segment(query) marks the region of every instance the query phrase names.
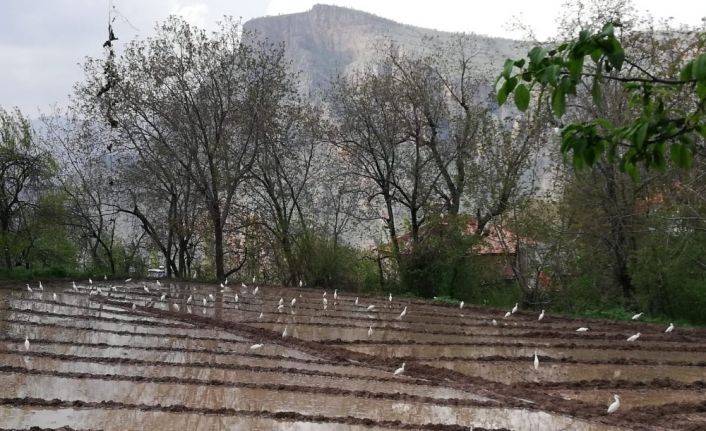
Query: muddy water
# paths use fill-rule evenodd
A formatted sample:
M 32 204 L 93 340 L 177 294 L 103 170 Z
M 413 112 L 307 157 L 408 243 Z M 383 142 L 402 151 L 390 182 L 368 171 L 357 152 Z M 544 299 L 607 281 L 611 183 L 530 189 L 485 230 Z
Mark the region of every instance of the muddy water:
M 556 390 L 547 391 L 547 393 L 567 399 L 583 401 L 598 405 L 605 404 L 607 407 L 613 400 L 613 394 L 619 394 L 621 398 L 621 409 L 628 409 L 639 406 L 656 406 L 668 403 L 685 402 L 696 403 L 706 401 L 706 392 L 698 392 L 694 391 L 665 389 L 655 390 L 648 389 L 640 390 L 635 390 L 615 389 L 611 390 L 591 389 L 589 390 Z
M 331 423 L 327 424 L 308 422 L 288 422 L 264 418 L 240 416 L 219 416 L 199 414 L 156 412 L 145 412 L 137 410 L 70 409 L 35 409 L 0 406 L 0 416 L 3 420 L 3 426 L 20 429 L 35 426 L 46 428 L 56 428 L 66 425 L 81 429 L 123 430 L 128 429 L 175 430 L 194 430 L 198 429 L 219 430 L 241 430 L 264 431 L 277 430 L 312 431 L 382 431 L 390 428 L 369 427 Z
M 639 350 L 582 349 L 582 348 L 571 349 L 551 347 L 494 346 L 472 345 L 465 346 L 461 345 L 439 346 L 435 345 L 402 345 L 374 344 L 372 345 L 354 345 L 344 346 L 349 350 L 384 357 L 413 357 L 421 359 L 433 359 L 443 357 L 466 358 L 472 359 L 487 356 L 503 356 L 523 358 L 532 358 L 536 349 L 539 356 L 548 356 L 554 358 L 573 358 L 577 360 L 606 360 L 620 358 L 629 358 L 659 361 L 667 360 L 672 361 L 697 362 L 706 360 L 706 354 L 702 352 L 661 351 Z
M 207 388 L 194 385 L 172 385 L 149 383 L 106 382 L 89 379 L 72 379 L 38 376 L 0 375 L 0 395 L 9 396 L 8 392 L 21 397 L 39 397 L 47 399 L 57 398 L 69 400 L 80 399 L 86 401 L 113 400 L 123 402 L 153 404 L 157 399 L 161 405 L 179 404 L 209 408 L 230 407 L 243 410 L 294 411 L 308 415 L 321 415 L 333 417 L 348 416 L 378 420 L 397 420 L 413 424 L 436 423 L 470 425 L 488 427 L 505 427 L 516 430 L 557 429 L 588 430 L 610 430 L 611 428 L 567 417 L 542 412 L 513 409 L 447 406 L 382 399 L 368 399 L 346 396 L 307 394 L 303 396 L 294 392 L 214 387 Z
M 406 379 L 402 377 L 394 381 L 380 382 L 371 380 L 320 375 L 302 374 L 290 370 L 272 371 L 230 370 L 226 369 L 186 367 L 175 365 L 145 366 L 83 362 L 69 362 L 43 358 L 27 357 L 20 355 L 0 355 L 0 363 L 37 370 L 107 375 L 161 377 L 175 377 L 184 379 L 213 380 L 231 383 L 282 384 L 319 387 L 323 388 L 330 387 L 343 388 L 354 391 L 363 391 L 394 394 L 399 393 L 444 399 L 451 398 L 487 401 L 489 399 L 449 388 L 433 387 L 404 383 Z
M 448 368 L 469 375 L 509 384 L 517 382 L 566 382 L 597 379 L 615 380 L 620 379 L 645 382 L 658 378 L 669 378 L 682 382 L 694 382 L 706 379 L 706 368 L 700 367 L 665 366 L 625 365 L 597 365 L 540 363 L 539 369 L 535 370 L 532 365 L 532 360 L 528 358 L 527 363 L 509 362 L 434 361 L 424 362 L 428 365 Z

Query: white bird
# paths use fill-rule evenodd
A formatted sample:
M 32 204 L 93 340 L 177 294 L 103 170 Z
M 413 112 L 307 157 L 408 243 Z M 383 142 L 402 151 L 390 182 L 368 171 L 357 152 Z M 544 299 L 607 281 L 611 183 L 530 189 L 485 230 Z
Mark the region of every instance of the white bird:
M 43 291 L 44 289 L 41 281 L 39 281 L 39 290 Z
M 191 303 L 193 299 L 193 295 L 189 295 L 189 297 L 187 299 L 186 303 L 189 304 Z
M 251 346 L 250 345 L 250 350 L 256 350 L 262 348 L 264 344 L 260 343 L 259 344 L 255 344 Z
M 149 293 L 149 290 L 147 286 L 145 285 L 143 285 L 143 291 L 144 289 L 145 293 Z
M 74 280 L 73 282 L 72 280 L 72 289 L 75 291 L 77 291 L 77 287 Z
M 403 310 L 398 317 L 398 319 L 401 319 L 406 315 L 407 311 L 407 307 L 405 306 Z
M 225 287 L 223 283 L 220 283 L 220 288 L 222 289 L 226 288 Z
M 641 334 L 642 333 L 638 332 L 637 333 L 627 338 L 627 341 L 630 342 L 636 341 L 640 336 Z
M 27 285 L 27 289 L 30 293 L 31 292 L 33 291 L 29 285 L 28 283 Z
M 497 326 L 497 322 L 494 318 L 491 323 L 492 323 L 493 326 Z
M 673 323 L 670 323 L 670 324 L 666 329 L 664 332 L 666 333 L 670 333 L 671 332 L 674 330 L 674 326 Z
M 92 279 L 90 277 L 88 280 L 90 285 L 94 284 L 93 283 Z
M 52 293 L 53 300 L 56 302 L 57 301 L 57 297 L 56 293 Z
M 324 297 L 323 300 L 323 304 L 326 305 L 328 304 L 328 302 L 327 298 Z
M 278 305 L 277 310 L 280 314 L 281 313 L 284 307 L 283 303 L 282 305 L 281 303 L 280 305 Z
M 402 374 L 405 370 L 405 363 L 403 363 L 401 367 L 395 370 L 393 374 L 396 375 Z
M 391 302 L 392 302 L 392 296 L 390 292 L 389 294 L 388 301 Z
M 228 285 L 229 280 L 227 276 L 224 281 L 224 284 L 227 285 Z
M 359 301 L 359 299 L 357 296 L 355 300 L 355 305 L 358 305 Z
M 264 314 L 265 313 L 261 312 L 258 317 L 258 319 L 262 319 L 264 315 Z
M 132 278 L 127 278 L 125 281 L 125 283 L 128 283 L 132 281 Z
M 299 284 L 300 289 L 303 285 L 303 280 L 300 279 Z
M 162 294 L 160 298 L 160 302 L 161 301 L 163 302 L 165 299 L 166 298 L 166 294 Z
M 98 294 L 102 294 L 102 290 L 99 286 L 97 289 Z
M 135 310 L 136 309 L 136 305 L 133 301 L 132 306 L 132 310 Z
M 256 286 L 252 293 L 254 294 L 252 295 L 256 295 L 258 293 L 259 289 L 259 288 L 260 287 Z
M 512 313 L 509 311 L 504 315 L 504 318 L 506 318 L 510 317 Z
M 30 343 L 28 339 L 28 337 L 26 337 L 24 344 L 25 350 L 28 351 L 30 347 Z
M 631 320 L 638 320 L 644 313 L 645 312 L 641 312 L 636 314 L 631 317 Z
M 327 304 L 324 304 L 323 307 L 324 310 L 327 310 Z
M 459 307 L 461 309 L 463 309 L 464 308 L 465 302 L 463 301 L 461 301 Z
M 620 405 L 620 396 L 616 394 L 613 395 L 614 401 L 612 402 L 608 408 L 607 413 L 609 414 L 613 413 L 619 409 Z
M 107 280 L 107 275 L 104 274 L 104 280 Z
M 253 276 L 252 281 L 253 285 L 256 281 L 256 276 Z
M 293 298 L 291 301 L 291 305 L 289 306 L 294 307 L 296 303 L 296 298 Z
M 202 301 L 204 307 L 207 306 L 207 302 L 206 298 L 203 298 Z
M 543 309 L 540 314 L 538 318 L 538 321 L 540 321 L 544 318 L 545 312 L 545 310 Z
M 283 299 L 282 296 L 279 300 L 278 305 L 283 305 Z
M 186 310 L 188 314 L 192 314 L 192 310 L 191 306 L 187 305 L 186 308 Z
M 204 314 L 205 315 L 207 311 L 206 308 L 203 308 L 202 310 L 202 314 Z
M 327 296 L 327 292 L 325 291 L 324 290 L 322 297 L 326 297 Z
M 236 293 L 234 297 L 234 300 L 236 303 L 239 302 L 239 297 L 237 293 Z
M 537 355 L 537 351 L 535 349 L 534 358 L 534 366 L 535 370 L 538 369 L 539 365 L 539 360 Z
M 337 293 L 337 289 L 335 289 L 333 297 L 334 297 L 334 300 L 337 300 L 338 296 Z
M 375 305 L 373 304 L 371 305 L 369 305 L 366 310 L 368 311 L 372 311 L 375 307 Z
M 576 332 L 585 332 L 589 330 L 589 328 L 585 327 L 581 327 L 577 329 L 576 328 Z
M 159 280 L 156 280 L 156 284 L 157 286 L 161 286 L 161 284 Z
M 174 305 L 173 303 L 175 310 L 176 311 L 178 312 L 180 309 L 179 305 L 175 303 Z
M 516 311 L 517 313 L 518 308 L 518 304 L 517 302 L 513 308 L 512 308 L 511 312 L 513 315 Z
M 209 293 L 209 295 L 208 296 L 211 301 L 215 301 L 215 299 L 213 295 Z
M 285 327 L 282 334 L 282 338 L 283 338 L 287 337 L 288 333 L 286 325 Z
M 367 333 L 368 337 L 371 337 L 373 335 L 373 331 L 372 326 L 370 326 L 368 331 Z
M 117 288 L 115 286 L 111 286 L 111 290 L 114 292 L 117 292 Z

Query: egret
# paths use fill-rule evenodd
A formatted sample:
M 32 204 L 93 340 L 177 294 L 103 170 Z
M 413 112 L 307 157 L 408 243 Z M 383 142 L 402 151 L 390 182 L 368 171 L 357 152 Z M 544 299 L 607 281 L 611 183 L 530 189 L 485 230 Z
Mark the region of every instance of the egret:
M 94 284 L 93 283 L 92 279 L 90 277 L 88 280 L 90 285 Z
M 107 275 L 104 274 L 104 281 L 107 280 Z
M 281 313 L 284 307 L 284 305 L 280 304 L 281 305 L 278 305 L 277 310 L 280 314 Z
M 117 288 L 115 286 L 111 286 L 111 290 L 114 292 L 117 292 Z
M 398 319 L 401 319 L 406 315 L 407 311 L 407 307 L 405 306 L 403 310 L 398 317 Z
M 160 302 L 161 301 L 163 302 L 165 299 L 166 298 L 166 294 L 162 294 L 160 298 Z
M 215 301 L 215 299 L 213 295 L 209 293 L 208 296 L 208 297 L 211 301 Z
M 669 323 L 671 324 L 666 328 L 665 333 L 669 333 L 673 331 L 674 330 L 674 326 L 673 323 Z
M 282 334 L 282 338 L 283 338 L 287 337 L 288 333 L 286 325 L 285 327 Z
M 576 332 L 585 332 L 589 330 L 589 328 L 585 327 L 581 327 L 577 329 Z
M 33 291 L 29 285 L 28 283 L 27 285 L 27 289 L 29 292 L 33 292 Z
M 162 285 L 161 284 L 159 280 L 156 280 L 156 284 L 158 287 Z
M 291 305 L 289 306 L 294 307 L 296 303 L 296 298 L 293 298 L 291 301 Z
M 239 302 L 239 297 L 237 293 L 236 293 L 234 297 L 234 302 L 237 302 L 235 303 Z
M 323 307 L 324 310 L 327 310 L 327 304 L 324 304 Z
M 256 281 L 256 276 L 253 276 L 252 281 L 253 285 Z
M 43 291 L 44 289 L 41 281 L 39 281 L 39 290 Z
M 512 308 L 511 312 L 513 315 L 516 311 L 517 313 L 518 308 L 518 304 L 517 302 L 513 308 Z
M 256 286 L 252 293 L 254 294 L 252 295 L 256 295 L 258 293 L 259 289 L 260 288 Z
M 299 283 L 299 284 L 300 289 L 303 285 L 303 282 L 300 278 Z
M 402 374 L 405 370 L 405 363 L 403 363 L 401 367 L 395 370 L 393 374 L 396 375 Z
M 544 318 L 545 312 L 545 310 L 543 309 L 540 314 L 538 318 L 538 321 L 540 321 Z
M 509 311 L 504 315 L 504 318 L 506 318 L 510 317 L 512 313 Z
M 609 414 L 613 413 L 619 409 L 620 405 L 620 396 L 616 394 L 613 395 L 614 401 L 612 402 L 608 408 L 607 413 Z
M 628 343 L 629 342 L 633 342 L 637 340 L 640 336 L 641 334 L 642 333 L 638 332 L 637 333 L 627 338 Z
M 247 289 L 247 285 L 243 282 L 241 282 L 241 288 L 243 289 Z M 254 281 L 253 282 L 254 284 Z
M 631 317 L 631 320 L 636 320 L 640 319 L 640 318 L 644 313 L 645 312 L 641 312 L 636 314 Z
M 72 281 L 72 288 L 75 292 L 79 292 L 78 291 L 77 287 L 74 281 Z
M 125 281 L 125 283 L 130 283 L 132 280 L 132 278 L 127 278 Z
M 283 299 L 282 296 L 279 300 L 278 305 L 283 305 Z
M 204 308 L 206 305 L 207 307 L 207 302 L 206 298 L 203 298 L 202 300 Z
M 28 339 L 28 337 L 26 337 L 24 344 L 25 350 L 28 351 L 30 347 L 30 343 Z
M 366 310 L 369 311 L 370 311 L 374 310 L 375 306 L 374 304 L 370 305 L 369 305 Z
M 250 350 L 256 350 L 262 348 L 264 344 L 260 343 L 259 344 L 255 344 L 251 346 L 250 345 Z
M 262 319 L 264 315 L 264 312 L 261 312 L 258 317 L 258 319 Z
M 145 285 L 143 285 L 143 289 L 145 292 L 145 293 L 149 294 L 149 290 L 147 286 Z
M 177 311 L 177 313 L 180 309 L 179 305 L 175 303 L 174 305 L 173 303 L 175 311 Z
M 359 298 L 357 296 L 355 300 L 355 305 L 357 306 L 359 302 Z
M 205 316 L 207 309 L 205 308 L 202 309 L 202 314 L 204 314 Z
M 539 360 L 537 355 L 537 351 L 535 349 L 534 356 L 534 366 L 535 370 L 537 370 L 539 366 Z
M 461 301 L 459 307 L 461 309 L 463 309 L 465 304 L 464 301 Z
M 324 290 L 322 297 L 326 297 L 327 296 L 327 292 L 325 291 Z
M 388 301 L 391 302 L 392 302 L 392 296 L 390 292 L 389 294 Z
M 326 305 L 328 304 L 328 302 L 327 298 L 323 298 L 323 304 Z
M 97 289 L 98 294 L 102 294 L 102 290 L 99 286 Z
M 57 301 L 57 297 L 56 293 L 52 293 L 53 300 L 56 302 Z
M 494 318 L 491 323 L 492 323 L 493 326 L 497 326 L 497 322 Z
M 220 288 L 223 289 L 225 288 L 223 287 L 225 287 L 223 283 L 220 283 Z
M 227 285 L 228 285 L 229 279 L 228 281 L 228 277 L 226 277 L 224 281 L 224 284 Z
M 132 305 L 132 310 L 136 310 L 136 303 L 133 302 Z
M 334 300 L 337 300 L 338 296 L 337 293 L 337 289 L 335 289 L 333 297 L 334 297 Z
M 186 303 L 189 304 L 192 302 L 193 298 L 192 294 L 191 296 L 190 294 L 189 297 L 187 299 Z
M 191 306 L 187 305 L 186 310 L 188 314 L 192 314 L 192 310 Z M 178 309 L 177 310 L 178 312 Z
M 370 337 L 373 335 L 373 331 L 372 326 L 370 326 L 368 332 L 367 331 L 367 336 Z

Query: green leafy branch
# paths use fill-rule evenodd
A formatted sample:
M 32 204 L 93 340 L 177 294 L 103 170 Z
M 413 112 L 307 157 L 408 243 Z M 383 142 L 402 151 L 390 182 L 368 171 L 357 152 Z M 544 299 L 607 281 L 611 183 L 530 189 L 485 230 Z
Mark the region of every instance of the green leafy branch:
M 590 80 L 593 103 L 597 106 L 603 105 L 603 88 L 607 80 L 622 82 L 628 98 L 628 106 L 639 114 L 626 124 L 617 125 L 605 118 L 596 118 L 590 121 L 569 123 L 561 132 L 561 150 L 563 154 L 572 153 L 575 169 L 593 165 L 605 152 L 610 161 L 619 160 L 621 169 L 636 179 L 639 163 L 648 168 L 665 169 L 667 148 L 672 161 L 676 166 L 687 168 L 691 166 L 696 141 L 701 137 L 706 139 L 706 53 L 702 53 L 683 65 L 678 80 L 655 76 L 627 58 L 623 47 L 615 34 L 616 23 L 608 23 L 598 32 L 581 31 L 578 38 L 564 43 L 553 49 L 537 46 L 529 51 L 527 58 L 506 61 L 502 72 L 496 81 L 497 101 L 502 106 L 513 94 L 514 104 L 523 113 L 529 107 L 532 90 L 538 88 L 542 94 L 549 92 L 553 115 L 560 118 L 566 114 L 567 98 L 577 95 L 577 87 Z M 670 102 L 682 96 L 685 88 L 694 94 L 695 106 L 691 109 L 685 109 L 686 103 L 678 103 L 674 108 Z M 627 76 L 623 72 L 626 65 L 639 73 L 635 76 Z M 704 48 L 702 40 L 698 48 Z

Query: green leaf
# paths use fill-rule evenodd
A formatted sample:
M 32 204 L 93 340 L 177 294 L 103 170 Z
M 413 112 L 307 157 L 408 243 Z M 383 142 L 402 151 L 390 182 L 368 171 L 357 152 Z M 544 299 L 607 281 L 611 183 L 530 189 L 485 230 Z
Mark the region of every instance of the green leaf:
M 510 79 L 510 75 L 511 75 L 514 64 L 514 61 L 511 59 L 507 59 L 504 64 L 502 75 L 505 79 Z
M 514 62 L 514 66 L 520 68 L 524 67 L 525 63 L 525 59 L 520 59 Z
M 623 48 L 617 40 L 613 38 L 611 41 L 612 48 L 612 52 L 607 54 L 607 57 L 610 63 L 615 69 L 620 70 L 625 58 L 625 54 Z
M 595 105 L 601 105 L 602 101 L 602 73 L 600 67 L 597 73 L 593 80 L 591 90 L 593 101 Z
M 570 75 L 573 80 L 578 80 L 583 70 L 584 57 L 580 57 L 572 59 L 568 63 L 568 68 Z
M 523 84 L 519 84 L 516 88 L 514 93 L 514 97 L 515 103 L 518 109 L 523 112 L 527 109 L 529 105 L 530 95 L 528 88 Z
M 706 81 L 706 54 L 701 54 L 693 60 L 693 78 L 699 81 Z
M 529 51 L 528 56 L 533 63 L 538 64 L 545 58 L 547 54 L 547 50 L 541 47 L 534 47 Z
M 601 58 L 603 54 L 603 51 L 599 48 L 597 48 L 592 51 L 591 51 L 590 55 L 594 63 L 598 63 Z
M 507 83 L 509 81 L 505 81 L 497 93 L 497 100 L 499 105 L 502 106 L 506 101 L 508 96 Z
M 642 148 L 646 138 L 649 126 L 649 122 L 643 122 L 636 130 L 633 135 L 633 141 L 638 148 Z
M 625 161 L 624 165 L 623 166 L 623 170 L 636 182 L 639 178 L 639 173 L 637 167 L 633 162 L 629 161 Z
M 670 155 L 673 162 L 679 167 L 684 168 L 688 168 L 691 164 L 691 153 L 689 149 L 684 145 L 680 143 L 673 143 L 670 147 Z
M 691 61 L 690 61 L 681 69 L 680 74 L 680 79 L 684 81 L 687 81 L 692 79 L 693 64 L 693 60 Z
M 565 105 L 566 103 L 564 90 L 561 86 L 557 86 L 554 90 L 552 94 L 552 98 L 551 102 L 554 113 L 557 117 L 563 116 L 565 112 Z

